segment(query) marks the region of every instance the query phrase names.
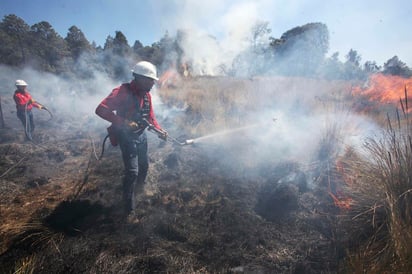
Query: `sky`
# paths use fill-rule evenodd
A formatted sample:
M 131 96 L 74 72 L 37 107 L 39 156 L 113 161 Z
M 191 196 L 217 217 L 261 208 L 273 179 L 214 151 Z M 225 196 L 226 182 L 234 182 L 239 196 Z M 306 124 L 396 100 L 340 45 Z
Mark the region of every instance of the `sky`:
M 75 25 L 83 32 L 88 40 L 102 46 L 109 35 L 114 37 L 116 31 L 121 31 L 126 37 L 131 47 L 137 39 L 146 46 L 158 41 L 168 32 L 173 37 L 178 29 L 191 30 L 213 36 L 223 43 L 236 43 L 236 39 L 244 36 L 255 21 L 268 22 L 271 30 L 270 36 L 276 38 L 292 28 L 315 22 L 324 23 L 328 28 L 330 36 L 330 45 L 328 56 L 339 51 L 339 57 L 342 61 L 351 48 L 356 50 L 361 57 L 361 63 L 368 61 L 375 61 L 381 66 L 395 55 L 410 67 L 412 67 L 412 0 L 331 0 L 327 1 L 321 0 L 210 0 L 204 1 L 192 0 L 37 0 L 0 0 L 0 16 L 14 14 L 21 18 L 30 26 L 45 20 L 64 38 L 71 26 Z

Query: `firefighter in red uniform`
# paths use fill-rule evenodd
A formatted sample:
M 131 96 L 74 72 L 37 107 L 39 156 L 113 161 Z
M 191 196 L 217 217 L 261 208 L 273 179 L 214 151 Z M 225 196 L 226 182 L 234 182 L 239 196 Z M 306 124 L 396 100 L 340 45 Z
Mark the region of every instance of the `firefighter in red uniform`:
M 13 97 L 16 104 L 17 116 L 20 120 L 24 126 L 25 130 L 26 137 L 30 140 L 32 140 L 32 136 L 35 126 L 32 111 L 31 111 L 34 106 L 40 110 L 44 108 L 43 106 L 33 100 L 30 94 L 27 89 L 27 83 L 23 80 L 16 80 L 15 84 L 17 88 L 14 93 Z
M 125 175 L 123 181 L 123 199 L 125 214 L 129 215 L 135 207 L 135 190 L 143 191 L 143 189 L 149 166 L 147 137 L 145 131 L 148 126 L 153 126 L 161 132 L 158 137 L 166 140 L 167 136 L 167 132 L 161 128 L 156 119 L 154 114 L 150 92 L 156 80 L 158 80 L 156 67 L 152 64 L 145 61 L 141 61 L 136 64 L 132 71 L 134 78 L 131 82 L 123 84 L 113 89 L 111 93 L 97 106 L 95 113 L 102 118 L 112 123 L 108 129 L 110 140 L 113 145 L 120 144 L 125 171 Z

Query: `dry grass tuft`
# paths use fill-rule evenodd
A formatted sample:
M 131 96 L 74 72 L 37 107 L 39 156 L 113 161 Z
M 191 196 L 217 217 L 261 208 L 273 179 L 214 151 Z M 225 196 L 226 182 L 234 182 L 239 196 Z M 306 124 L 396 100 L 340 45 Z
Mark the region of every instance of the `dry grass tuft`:
M 33 251 L 46 248 L 49 249 L 49 248 L 59 250 L 58 246 L 62 241 L 65 236 L 61 233 L 55 232 L 51 230 L 38 220 L 24 224 L 20 223 L 13 226 L 9 225 L 7 229 L 10 236 L 9 241 L 7 241 L 8 246 L 8 250 L 18 250 L 19 252 L 18 260 L 13 261 L 15 254 L 6 251 L 0 255 L 5 258 L 10 258 L 8 261 L 9 266 L 0 266 L 0 272 L 5 270 L 1 268 L 14 268 L 14 273 L 36 273 L 36 269 L 41 263 L 41 262 Z
M 349 213 L 348 225 L 351 239 L 349 248 L 351 252 L 348 261 L 352 270 L 359 269 L 363 271 L 386 271 L 390 270 L 403 271 L 412 271 L 412 265 L 412 135 L 407 98 L 402 103 L 402 113 L 397 112 L 396 121 L 387 117 L 387 127 L 382 136 L 368 139 L 365 146 L 367 158 L 353 152 L 346 156 L 346 174 L 351 174 L 348 178 L 348 183 L 345 191 L 353 198 L 353 204 Z
M 31 255 L 22 259 L 16 264 L 14 274 L 31 274 L 35 273 L 35 268 L 37 261 L 37 259 L 35 255 Z

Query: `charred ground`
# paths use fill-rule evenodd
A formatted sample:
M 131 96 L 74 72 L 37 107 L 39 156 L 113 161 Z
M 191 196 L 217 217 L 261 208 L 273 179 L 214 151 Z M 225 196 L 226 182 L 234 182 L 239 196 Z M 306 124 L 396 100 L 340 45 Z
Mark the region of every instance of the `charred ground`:
M 339 183 L 342 178 L 329 164 L 332 149 L 325 140 L 310 164 L 304 166 L 292 159 L 278 160 L 276 152 L 262 164 L 252 158 L 245 164 L 242 154 L 230 163 L 219 160 L 220 151 L 237 156 L 240 146 L 253 152 L 256 144 L 249 139 L 236 139 L 236 146 L 230 143 L 201 143 L 183 147 L 164 142 L 149 133 L 150 169 L 144 192 L 140 195 L 134 223 L 120 218 L 121 182 L 123 169 L 119 149 L 106 146 L 104 157 L 98 160 L 105 129 L 93 130 L 96 117 L 89 116 L 78 119 L 67 119 L 56 115 L 51 121 L 45 113 L 34 112 L 37 125 L 34 143 L 24 141 L 22 127 L 14 114 L 12 100 L 4 99 L 2 103 L 7 128 L 0 129 L 0 210 L 1 225 L 0 230 L 0 272 L 5 273 L 26 273 L 30 271 L 37 273 L 303 273 L 334 273 L 345 268 L 346 247 L 351 243 L 339 226 L 337 217 L 341 212 L 330 195 L 330 182 Z M 164 101 L 169 100 L 170 106 L 186 106 L 179 117 L 165 118 L 160 121 L 166 127 L 174 125 L 196 125 L 199 135 L 210 124 L 205 111 L 199 111 L 194 102 L 169 95 L 164 93 Z M 248 101 L 237 103 L 225 98 L 231 116 L 239 112 L 238 104 L 248 105 Z M 179 138 L 187 138 L 194 135 L 190 130 L 178 131 L 174 128 L 170 133 Z M 206 79 L 195 83 L 185 91 L 191 92 Z

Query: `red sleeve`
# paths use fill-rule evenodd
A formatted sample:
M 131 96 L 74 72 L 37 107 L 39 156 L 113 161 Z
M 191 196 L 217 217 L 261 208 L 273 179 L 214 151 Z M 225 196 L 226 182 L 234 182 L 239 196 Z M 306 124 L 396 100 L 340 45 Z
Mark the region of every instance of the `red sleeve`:
M 33 105 L 33 106 L 37 108 L 40 108 L 41 105 L 39 103 L 35 102 L 31 104 Z
M 157 121 L 155 117 L 154 111 L 153 108 L 152 100 L 151 95 L 152 94 L 148 93 L 148 98 L 150 102 L 150 108 L 149 117 L 149 121 L 155 128 L 160 129 L 161 129 L 161 127 Z
M 123 123 L 124 122 L 124 118 L 117 115 L 115 113 L 121 106 L 125 94 L 122 90 L 121 86 L 112 90 L 112 91 L 97 107 L 95 111 L 96 114 L 102 118 L 114 124 L 115 125 L 119 125 Z

